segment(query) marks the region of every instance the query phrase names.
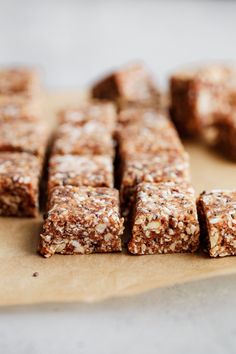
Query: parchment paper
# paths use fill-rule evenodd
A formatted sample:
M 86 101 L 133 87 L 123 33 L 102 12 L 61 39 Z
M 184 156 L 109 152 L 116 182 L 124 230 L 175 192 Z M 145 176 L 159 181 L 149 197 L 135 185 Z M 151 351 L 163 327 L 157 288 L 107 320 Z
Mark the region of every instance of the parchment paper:
M 135 256 L 124 254 L 100 254 L 81 256 L 66 256 L 56 255 L 49 259 L 44 259 L 36 253 L 39 232 L 42 224 L 42 218 L 34 219 L 0 218 L 0 305 L 27 304 L 49 302 L 63 302 L 82 301 L 87 302 L 98 301 L 109 297 L 113 297 L 136 294 L 155 288 L 216 276 L 236 273 L 236 257 L 231 257 L 220 259 L 210 259 L 202 254 L 183 254 L 169 255 Z M 197 192 L 210 188 L 235 187 L 236 164 L 226 161 L 216 153 L 196 143 L 185 145 L 190 154 L 193 183 Z M 78 93 L 64 94 L 49 94 L 46 99 L 46 109 L 44 117 L 52 127 L 54 113 L 57 107 L 61 107 L 66 104 L 75 102 L 85 97 Z M 35 272 L 39 273 L 37 277 L 32 276 Z

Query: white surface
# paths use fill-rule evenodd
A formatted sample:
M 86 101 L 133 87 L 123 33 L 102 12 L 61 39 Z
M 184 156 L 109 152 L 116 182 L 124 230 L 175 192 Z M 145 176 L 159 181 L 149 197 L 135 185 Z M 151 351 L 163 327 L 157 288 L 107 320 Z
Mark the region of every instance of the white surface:
M 47 86 L 58 88 L 82 87 L 108 68 L 136 58 L 144 59 L 162 83 L 169 72 L 179 65 L 200 60 L 236 58 L 236 3 L 228 1 L 169 2 L 141 1 L 77 1 L 59 0 L 23 1 L 0 0 L 0 64 L 16 63 L 37 64 L 45 71 Z M 132 298 L 111 300 L 96 305 L 53 305 L 17 308 L 0 309 L 0 353 L 6 354 L 71 353 L 159 353 L 236 353 L 236 281 L 236 277 L 227 277 L 155 291 Z
M 236 289 L 235 277 L 216 279 L 158 290 L 131 298 L 115 299 L 92 305 L 81 304 L 75 305 L 52 305 L 24 308 L 10 308 L 2 310 L 0 325 L 0 353 L 27 353 L 31 354 L 48 353 L 52 354 L 77 353 L 86 354 L 94 353 L 98 354 L 135 353 L 186 353 L 190 354 L 211 353 L 217 354 L 224 353 L 235 353 L 236 348 L 235 343 L 236 328 L 235 315 L 236 299 L 235 295 Z

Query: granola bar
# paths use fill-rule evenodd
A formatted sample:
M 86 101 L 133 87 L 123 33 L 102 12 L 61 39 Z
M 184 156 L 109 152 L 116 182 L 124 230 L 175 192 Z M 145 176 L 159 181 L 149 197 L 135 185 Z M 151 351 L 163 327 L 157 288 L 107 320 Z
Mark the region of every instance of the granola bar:
M 151 107 L 159 104 L 159 93 L 150 75 L 142 64 L 132 64 L 124 67 L 116 71 L 104 78 L 93 86 L 92 91 L 92 95 L 94 98 L 114 101 L 120 107 L 128 106 L 134 104 L 141 106 Z
M 218 114 L 215 119 L 216 123 L 214 127 L 213 144 L 215 144 L 218 149 L 227 157 L 235 161 L 236 159 L 236 138 L 235 140 L 236 134 L 236 109 L 231 109 L 221 114 Z
M 201 237 L 204 245 L 211 257 L 221 257 L 233 255 L 236 255 L 236 190 L 213 190 L 208 192 L 203 192 L 199 197 L 197 203 L 200 225 L 201 223 Z
M 39 122 L 29 122 L 18 120 L 13 120 L 9 122 L 0 122 L 0 151 L 25 152 L 32 154 L 41 158 L 43 158 L 45 153 L 47 142 L 48 133 L 45 126 Z
M 131 253 L 140 255 L 145 254 L 165 253 L 186 252 L 194 252 L 198 249 L 199 243 L 199 225 L 198 221 L 193 187 L 186 183 L 181 183 L 168 182 L 159 184 L 147 183 L 142 183 L 138 185 L 137 190 L 136 203 L 134 213 L 134 217 L 131 240 L 129 241 L 128 248 Z
M 206 127 L 211 126 L 214 122 L 215 115 L 225 110 L 225 106 L 227 106 L 232 98 L 232 92 L 235 92 L 235 74 L 233 70 L 227 67 L 218 65 L 213 65 L 211 66 L 191 71 L 184 71 L 176 73 L 171 77 L 170 82 L 171 105 L 170 110 L 172 118 L 179 132 L 183 135 L 198 135 Z
M 63 186 L 67 185 L 78 186 L 105 187 L 113 187 L 113 162 L 111 158 L 112 157 L 99 155 L 95 156 L 86 156 L 64 155 L 53 155 L 50 160 L 49 165 L 49 175 L 48 188 L 49 192 L 53 188 L 57 186 Z
M 175 129 L 169 119 L 164 114 L 151 110 L 146 111 L 142 110 L 136 112 L 142 116 L 138 118 L 136 122 L 130 123 L 126 125 L 121 125 L 117 131 L 117 139 L 119 147 L 119 152 L 122 160 L 126 159 L 128 156 L 143 153 L 155 154 L 162 150 L 175 150 L 183 153 L 183 146 Z
M 4 95 L 0 95 L 0 122 L 4 121 L 19 120 L 34 121 L 39 119 L 42 114 L 38 100 L 33 98 L 28 98 L 22 95 L 9 95 L 11 96 Z
M 91 121 L 95 121 L 101 123 L 105 125 L 109 131 L 114 132 L 116 123 L 117 116 L 115 107 L 112 103 L 94 102 L 90 102 L 79 107 L 73 107 L 62 110 L 59 114 L 59 120 L 61 124 L 67 123 L 72 124 L 76 126 L 81 126 Z
M 59 154 L 63 155 L 67 154 L 80 155 L 105 155 L 114 156 L 114 142 L 111 135 L 109 131 L 104 125 L 94 121 L 90 121 L 82 126 L 76 128 L 70 124 L 63 124 L 58 128 L 54 144 L 53 151 L 54 154 Z
M 16 152 L 11 153 L 5 152 L 0 152 L 0 216 L 23 216 L 32 217 L 37 215 L 38 211 L 39 180 L 40 178 L 42 166 L 40 160 L 34 156 L 27 153 L 20 153 Z
M 48 210 L 40 238 L 39 251 L 44 257 L 51 257 L 54 253 L 67 254 L 87 254 L 97 252 L 114 252 L 121 251 L 121 236 L 123 232 L 123 220 L 120 216 L 118 191 L 111 188 L 104 188 L 63 186 L 54 188 L 49 199 Z
M 0 70 L 0 94 L 2 95 L 23 94 L 29 96 L 34 95 L 32 94 L 38 93 L 40 84 L 39 83 L 39 78 L 38 74 L 35 69 L 19 68 L 8 68 Z
M 190 181 L 189 162 L 189 158 L 187 153 L 180 154 L 178 151 L 161 151 L 153 156 L 145 154 L 138 154 L 130 157 L 123 162 L 123 167 L 121 187 L 121 203 L 124 216 L 128 214 L 134 202 L 136 186 L 142 182 L 158 183 L 161 182 L 173 181 L 177 183 L 185 181 Z

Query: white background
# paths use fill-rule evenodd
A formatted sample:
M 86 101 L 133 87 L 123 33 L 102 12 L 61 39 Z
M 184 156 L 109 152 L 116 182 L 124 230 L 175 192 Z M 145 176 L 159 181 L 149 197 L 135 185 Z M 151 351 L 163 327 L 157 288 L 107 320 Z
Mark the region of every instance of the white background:
M 191 62 L 215 59 L 236 59 L 235 33 L 236 25 L 236 2 L 224 1 L 152 1 L 138 0 L 134 1 L 116 0 L 79 0 L 20 0 L 0 0 L 0 64 L 17 63 L 37 64 L 44 70 L 48 86 L 56 88 L 68 88 L 85 86 L 104 71 L 111 67 L 118 65 L 134 59 L 144 59 L 158 78 L 163 84 L 168 73 L 180 65 Z
M 44 73 L 46 86 L 52 89 L 78 88 L 86 86 L 96 77 L 108 69 L 134 59 L 143 59 L 154 72 L 161 85 L 165 85 L 168 74 L 178 66 L 187 63 L 217 59 L 236 60 L 236 3 L 228 1 L 141 1 L 111 1 L 21 0 L 0 0 L 0 65 L 18 63 L 39 65 Z M 46 305 L 30 307 L 0 309 L 0 354 L 23 353 L 29 354 L 42 353 L 138 353 L 236 353 L 236 277 L 231 276 L 153 291 L 136 297 L 112 300 L 92 305 Z

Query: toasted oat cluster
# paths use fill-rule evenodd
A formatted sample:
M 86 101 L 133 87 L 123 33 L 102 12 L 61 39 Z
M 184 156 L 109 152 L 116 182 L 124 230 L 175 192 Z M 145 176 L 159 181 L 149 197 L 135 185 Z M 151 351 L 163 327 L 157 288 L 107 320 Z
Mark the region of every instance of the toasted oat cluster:
M 193 252 L 197 250 L 199 245 L 199 225 L 198 221 L 193 187 L 186 183 L 181 183 L 168 182 L 159 184 L 147 183 L 140 183 L 137 188 L 136 203 L 135 207 L 131 240 L 129 241 L 128 248 L 131 253 L 136 254 L 174 253 L 177 252 Z
M 41 163 L 38 158 L 28 153 L 8 152 L 0 152 L 0 216 L 36 216 L 38 212 L 38 197 L 39 181 L 41 173 Z
M 0 95 L 0 122 L 5 121 L 17 120 L 30 121 L 34 121 L 40 118 L 42 114 L 40 109 L 40 105 L 38 100 L 32 98 L 28 98 L 23 95 Z
M 61 124 L 67 123 L 72 124 L 76 126 L 81 126 L 91 121 L 95 121 L 99 123 L 103 124 L 112 132 L 114 132 L 116 123 L 117 116 L 115 106 L 111 103 L 98 102 L 90 102 L 79 107 L 73 107 L 62 110 L 59 114 L 59 120 Z
M 8 68 L 0 70 L 0 95 L 4 95 L 21 94 L 31 95 L 39 90 L 39 78 L 38 74 L 34 69 L 20 68 Z
M 53 155 L 50 160 L 49 165 L 49 173 L 48 188 L 49 192 L 53 188 L 57 186 L 64 186 L 68 185 L 77 186 L 105 187 L 113 187 L 113 162 L 110 156 L 94 155 L 96 156 L 86 156 L 64 155 Z
M 104 188 L 81 187 L 66 186 L 54 188 L 51 194 L 48 205 L 48 210 L 40 239 L 39 252 L 45 257 L 49 257 L 56 253 L 65 254 L 87 254 L 97 252 L 114 252 L 121 251 L 121 236 L 123 232 L 123 220 L 120 216 L 118 191 L 111 188 Z
M 126 160 L 123 161 L 121 188 L 121 201 L 122 209 L 125 214 L 129 213 L 135 199 L 135 193 L 136 187 L 139 183 L 144 182 L 155 183 L 171 181 L 177 182 L 190 181 L 189 162 L 189 158 L 187 153 L 180 153 L 177 151 L 161 151 L 153 156 L 146 154 L 138 154 L 131 156 Z
M 134 65 L 129 65 L 118 70 L 106 77 L 96 84 L 94 86 L 92 89 L 92 96 L 95 98 L 115 101 L 118 105 L 118 107 L 122 107 L 127 106 L 134 104 L 141 106 L 153 106 L 159 104 L 159 93 L 150 75 L 142 64 L 132 64 Z
M 179 72 L 173 75 L 170 80 L 170 85 L 171 103 L 170 110 L 172 118 L 179 132 L 184 135 L 197 135 L 206 127 L 210 126 L 215 123 L 215 115 L 224 112 L 230 101 L 234 97 L 236 92 L 235 88 L 236 86 L 234 82 L 236 77 L 235 72 L 231 69 L 222 65 L 212 65 L 192 71 L 185 71 Z
M 20 120 L 14 120 L 6 122 L 0 122 L 0 151 L 25 152 L 32 154 L 41 158 L 44 156 L 46 147 L 48 134 L 45 125 L 39 122 L 28 122 Z
M 111 134 L 107 128 L 104 125 L 94 121 L 90 121 L 82 126 L 76 128 L 70 124 L 64 124 L 60 125 L 57 131 L 55 142 L 54 141 L 53 153 L 62 155 L 66 154 L 79 155 L 105 155 L 114 156 L 114 142 Z
M 131 123 L 124 127 L 125 126 L 120 127 L 117 132 L 117 138 L 119 146 L 119 152 L 122 159 L 124 159 L 131 155 L 142 153 L 156 154 L 160 151 L 165 150 L 175 150 L 183 153 L 183 146 L 176 131 L 172 125 L 172 124 L 164 115 L 155 113 L 152 111 L 147 111 L 147 113 L 142 113 L 142 117 L 138 123 L 134 122 L 133 124 Z
M 202 239 L 208 252 L 211 257 L 221 257 L 233 255 L 236 255 L 236 190 L 214 190 L 207 192 L 203 192 L 198 199 L 197 204 L 201 227 Z

